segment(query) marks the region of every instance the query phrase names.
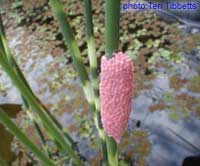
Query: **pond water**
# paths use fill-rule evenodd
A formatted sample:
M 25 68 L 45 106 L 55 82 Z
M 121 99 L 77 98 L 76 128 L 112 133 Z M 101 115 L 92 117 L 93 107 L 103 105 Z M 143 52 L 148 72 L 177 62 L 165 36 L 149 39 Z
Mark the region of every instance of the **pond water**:
M 151 153 L 147 156 L 148 165 L 153 166 L 157 165 L 168 166 L 180 166 L 182 163 L 185 157 L 199 155 L 200 153 L 200 143 L 199 139 L 200 135 L 200 131 L 199 127 L 200 123 L 199 117 L 197 117 L 193 112 L 190 116 L 177 115 L 180 113 L 179 109 L 185 109 L 178 107 L 177 101 L 173 98 L 166 98 L 166 93 L 173 96 L 177 94 L 185 93 L 190 95 L 199 100 L 200 94 L 189 92 L 185 87 L 181 87 L 180 91 L 177 92 L 170 88 L 170 82 L 169 75 L 165 73 L 167 71 L 163 71 L 158 74 L 156 79 L 153 82 L 154 88 L 150 91 L 145 91 L 140 94 L 133 102 L 133 110 L 131 115 L 132 123 L 130 121 L 130 126 L 132 126 L 136 123 L 133 122 L 140 120 L 142 125 L 140 127 L 149 131 L 149 138 L 151 142 L 152 146 Z M 168 103 L 169 105 L 173 103 L 175 104 L 174 108 L 160 108 L 163 110 L 159 110 L 152 113 L 149 112 L 149 108 L 152 104 L 162 100 L 164 100 L 164 103 Z M 183 78 L 186 76 L 198 75 L 194 70 L 189 68 L 186 64 L 176 65 L 177 70 L 180 70 Z M 193 148 L 189 143 L 195 146 L 197 148 Z M 186 103 L 187 101 L 181 101 Z M 180 118 L 182 116 L 185 118 Z
M 155 73 L 155 78 L 143 82 L 146 85 L 153 85 L 150 89 L 141 90 L 133 97 L 132 104 L 132 110 L 127 130 L 134 136 L 124 136 L 120 148 L 125 141 L 132 141 L 124 151 L 123 155 L 129 151 L 134 151 L 134 156 L 133 163 L 137 162 L 136 165 L 145 166 L 146 161 L 148 166 L 181 166 L 185 157 L 190 156 L 196 156 L 200 155 L 200 88 L 200 67 L 199 69 L 200 59 L 199 48 L 195 48 L 182 54 L 186 60 L 178 64 L 171 61 L 162 60 L 162 58 L 158 59 L 158 64 L 164 64 L 159 66 L 153 65 L 148 68 Z M 56 116 L 60 117 L 64 126 L 70 128 L 72 135 L 79 143 L 80 150 L 83 155 L 91 160 L 98 156 L 98 151 L 95 146 L 98 144 L 92 138 L 92 146 L 88 135 L 82 134 L 85 132 L 93 133 L 94 137 L 97 133 L 92 129 L 93 125 L 86 121 L 92 116 L 88 112 L 88 107 L 81 89 L 81 85 L 75 74 L 73 69 L 65 66 L 66 62 L 64 57 L 56 57 L 51 54 L 46 54 L 38 44 L 37 38 L 29 33 L 22 27 L 14 28 L 10 27 L 6 30 L 10 42 L 10 46 L 14 52 L 16 58 L 24 72 L 28 81 L 35 92 L 51 111 L 56 111 Z M 22 103 L 18 92 L 12 85 L 6 74 L 0 70 L 0 83 L 2 87 L 0 90 L 0 103 Z M 191 28 L 183 25 L 178 27 L 190 36 L 191 33 L 200 34 L 199 28 Z M 135 142 L 132 140 L 137 140 L 141 137 L 136 137 L 134 133 L 144 131 L 142 139 L 148 146 L 139 145 L 140 140 Z M 145 160 L 145 162 L 138 162 L 141 158 Z M 26 50 L 27 45 L 31 47 Z M 80 127 L 83 124 L 84 128 Z

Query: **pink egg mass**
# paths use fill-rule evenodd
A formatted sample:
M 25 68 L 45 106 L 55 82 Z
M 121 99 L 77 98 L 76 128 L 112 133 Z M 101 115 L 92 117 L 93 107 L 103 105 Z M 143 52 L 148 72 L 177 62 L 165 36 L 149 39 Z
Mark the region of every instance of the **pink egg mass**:
M 125 131 L 128 121 L 131 110 L 131 103 L 133 91 L 133 70 L 134 70 L 132 61 L 130 57 L 123 53 L 119 52 L 114 55 L 111 59 L 108 59 L 104 56 L 102 57 L 101 62 L 100 86 L 101 109 L 101 118 L 103 126 L 107 134 L 115 139 L 115 141 L 119 143 L 124 131 Z

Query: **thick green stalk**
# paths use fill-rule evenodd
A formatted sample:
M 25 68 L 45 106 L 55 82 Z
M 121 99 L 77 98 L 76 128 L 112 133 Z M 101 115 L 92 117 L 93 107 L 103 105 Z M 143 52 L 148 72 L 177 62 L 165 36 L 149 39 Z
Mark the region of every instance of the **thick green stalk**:
M 105 52 L 106 52 L 106 56 L 108 59 L 112 57 L 114 52 L 116 52 L 118 51 L 119 43 L 119 32 L 120 14 L 120 0 L 106 0 L 105 3 L 105 43 L 106 47 Z M 107 136 L 106 141 L 107 148 L 108 152 L 108 157 L 109 165 L 112 166 L 118 166 L 118 155 L 117 144 L 114 139 Z
M 118 51 L 119 41 L 119 30 L 120 12 L 120 0 L 105 0 L 105 44 L 106 49 L 105 51 L 108 58 L 112 57 L 112 54 L 117 51 Z
M 9 76 L 15 85 L 19 90 L 21 92 L 22 96 L 24 96 L 32 108 L 39 116 L 44 126 L 54 139 L 55 138 L 60 145 L 62 149 L 62 150 L 66 150 L 70 157 L 71 156 L 77 164 L 82 165 L 82 163 L 80 159 L 63 137 L 63 136 L 52 121 L 49 117 L 48 115 L 38 101 L 32 94 L 26 86 L 26 84 L 21 80 L 17 76 L 13 70 L 12 70 L 4 57 L 0 54 L 0 63 L 3 68 Z
M 107 137 L 106 142 L 108 153 L 108 158 L 109 166 L 118 166 L 118 155 L 117 144 L 113 138 L 108 136 Z
M 99 90 L 99 86 L 97 62 L 96 52 L 94 36 L 93 30 L 92 11 L 92 5 L 91 0 L 84 0 L 84 9 L 86 26 L 87 40 L 88 52 L 90 67 L 91 72 L 93 89 L 94 89 L 95 101 L 96 110 L 95 114 L 96 124 L 98 125 L 97 128 L 99 132 L 100 137 L 102 146 L 103 158 L 103 159 L 106 164 L 107 160 L 107 156 L 106 141 L 105 133 L 102 126 L 101 122 L 100 113 L 100 105 Z
M 46 166 L 55 166 L 54 162 L 52 161 L 38 149 L 30 139 L 23 133 L 21 131 L 10 119 L 6 113 L 0 108 L 0 121 L 7 129 L 8 127 L 8 130 L 22 142 L 24 146 L 32 152 L 33 152 L 33 154 L 39 158 L 42 163 Z

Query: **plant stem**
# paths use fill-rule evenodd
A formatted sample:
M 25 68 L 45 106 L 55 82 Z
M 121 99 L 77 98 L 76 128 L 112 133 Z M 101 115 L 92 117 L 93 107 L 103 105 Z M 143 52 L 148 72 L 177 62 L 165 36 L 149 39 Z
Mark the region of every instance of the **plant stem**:
M 119 43 L 119 32 L 120 14 L 120 0 L 106 0 L 105 3 L 105 43 L 106 47 L 105 52 L 106 52 L 106 56 L 108 59 L 112 57 L 114 52 L 118 51 Z M 108 152 L 108 157 L 109 165 L 112 166 L 118 166 L 118 153 L 117 144 L 113 138 L 107 136 L 106 141 L 107 148 Z
M 2 52 L 5 56 L 5 52 L 3 44 L 2 35 L 0 35 L 0 50 L 2 50 Z M 0 34 L 5 34 L 3 27 L 3 21 L 2 23 L 1 13 L 0 16 Z
M 39 124 L 36 119 L 32 114 L 33 114 L 31 110 L 31 108 L 27 101 L 26 100 L 22 95 L 21 97 L 22 99 L 25 107 L 27 111 L 27 114 L 32 122 L 33 125 L 41 141 L 42 146 L 46 154 L 49 158 L 52 158 L 51 154 L 49 150 L 49 148 L 47 144 L 44 136 L 40 128 Z
M 40 103 L 39 104 L 37 98 L 35 98 L 26 86 L 26 84 L 21 80 L 17 76 L 15 73 L 10 67 L 6 60 L 1 54 L 1 51 L 0 53 L 0 63 L 3 68 L 9 76 L 15 85 L 19 90 L 21 92 L 22 96 L 24 96 L 33 109 L 39 116 L 44 126 L 52 137 L 53 138 L 60 144 L 61 150 L 66 150 L 68 154 L 72 157 L 77 164 L 82 165 L 82 163 L 80 159 L 63 137 L 63 136 L 52 121 L 49 117 Z
M 60 0 L 50 0 L 50 5 L 60 25 L 61 31 L 63 35 L 65 41 L 68 46 L 68 47 L 74 63 L 74 65 L 79 75 L 80 80 L 83 86 L 83 89 L 91 110 L 93 114 L 95 111 L 94 94 L 92 89 L 90 83 L 89 77 L 85 67 L 83 61 L 81 57 L 81 54 L 76 41 L 74 37 L 73 32 L 67 19 L 67 17 L 64 11 L 64 9 Z
M 50 4 L 55 15 L 60 25 L 63 36 L 65 41 L 69 47 L 70 52 L 75 66 L 80 78 L 81 84 L 82 82 L 84 92 L 88 102 L 93 115 L 95 124 L 98 130 L 99 134 L 103 141 L 104 140 L 105 140 L 105 133 L 103 130 L 103 128 L 100 128 L 99 122 L 100 122 L 98 114 L 96 112 L 96 108 L 94 100 L 94 93 L 91 87 L 88 75 L 85 67 L 82 60 L 79 48 L 78 49 L 77 43 L 75 40 L 72 30 L 68 22 L 62 5 L 60 1 L 58 0 L 50 0 Z M 106 150 L 105 141 L 103 143 L 104 153 L 106 153 Z M 92 50 L 89 51 L 93 52 L 94 50 L 94 46 L 92 46 Z M 95 61 L 93 58 L 93 63 L 95 66 Z M 97 104 L 99 105 L 98 101 Z M 90 31 L 91 33 L 91 28 Z
M 84 0 L 84 9 L 86 26 L 87 40 L 88 52 L 90 67 L 92 79 L 92 83 L 94 91 L 95 99 L 95 105 L 96 109 L 95 113 L 94 118 L 96 122 L 97 126 L 96 126 L 99 132 L 100 137 L 102 146 L 103 158 L 104 163 L 107 163 L 107 152 L 105 138 L 105 133 L 102 126 L 101 122 L 100 111 L 100 105 L 99 90 L 99 86 L 98 73 L 96 52 L 94 36 L 93 29 L 92 10 L 92 5 L 91 0 Z
M 39 100 L 34 94 L 31 89 L 24 76 L 14 59 L 9 48 L 6 38 L 4 30 L 2 21 L 0 15 L 0 42 L 2 43 L 3 49 L 4 50 L 0 50 L 0 58 L 2 58 L 2 66 L 6 67 L 4 68 L 7 73 L 10 72 L 12 73 L 9 73 L 13 76 L 11 77 L 12 81 L 16 76 L 18 80 L 17 83 L 19 81 L 23 82 L 24 87 L 22 86 L 18 86 L 18 89 L 20 89 L 22 96 L 25 100 L 27 105 L 29 105 L 30 104 L 32 108 L 34 108 L 37 110 L 35 110 L 39 115 L 44 126 L 46 125 L 44 118 L 48 119 L 49 125 L 45 127 L 49 129 L 50 130 L 47 130 L 53 139 L 56 145 L 63 151 L 68 150 L 66 151 L 79 160 L 79 157 L 75 154 L 71 148 L 65 140 L 60 132 L 60 131 L 64 130 L 60 124 L 47 109 L 43 106 Z M 34 106 L 32 102 L 31 104 L 26 97 L 27 96 L 23 96 L 22 90 L 23 92 L 25 88 L 29 94 L 29 99 L 32 98 L 39 109 L 36 109 L 35 104 Z M 65 130 L 64 134 L 69 142 L 75 147 L 76 146 L 73 140 Z M 76 149 L 78 149 L 77 146 Z M 52 123 L 54 122 L 55 124 Z
M 10 119 L 6 113 L 0 108 L 0 121 L 5 127 L 9 129 L 10 132 L 20 140 L 23 144 L 27 148 L 33 152 L 35 156 L 37 156 L 44 165 L 49 166 L 55 166 L 55 164 L 35 146 L 31 140 L 23 133 L 20 130 Z
M 12 55 L 11 51 L 8 45 L 8 40 L 7 42 L 6 35 L 4 29 L 2 20 L 0 15 L 0 38 L 1 38 L 0 42 L 2 42 L 2 47 L 4 51 L 5 57 L 7 57 L 7 60 L 10 65 L 10 66 L 16 74 L 26 85 L 30 92 L 31 92 L 33 96 L 34 94 L 32 91 L 32 90 L 29 85 L 21 71 L 14 59 Z M 28 112 L 28 114 L 39 136 L 44 147 L 46 147 L 46 145 L 44 137 L 41 131 L 39 126 L 36 121 L 35 122 L 33 115 L 32 117 L 30 112 Z M 24 104 L 28 111 L 29 109 L 30 111 L 30 107 L 28 103 L 24 97 L 22 95 L 21 97 L 22 99 Z M 50 155 L 50 152 L 47 153 Z M 47 151 L 47 148 L 43 148 L 46 149 Z
M 8 46 L 8 43 L 5 36 L 5 32 L 3 30 L 1 34 L 1 40 L 3 44 L 3 48 L 5 48 L 5 54 L 7 58 L 8 62 L 9 63 L 11 68 L 13 68 L 13 70 L 16 74 L 26 85 L 29 90 L 32 94 L 33 95 L 35 94 L 32 91 L 32 90 L 29 85 L 21 71 L 14 59 Z M 47 147 L 46 146 L 46 142 L 42 133 L 39 126 L 36 121 L 35 121 L 33 116 L 31 115 L 30 111 L 30 107 L 28 103 L 24 97 L 22 95 L 21 97 L 25 106 L 29 111 L 27 112 L 29 117 L 31 120 L 36 130 L 44 148 L 49 157 L 50 157 L 50 152 L 49 152 Z M 2 28 L 0 29 L 3 29 L 3 25 Z
M 33 124 L 34 128 L 35 128 L 37 133 L 40 138 L 42 146 L 46 154 L 49 158 L 52 158 L 52 156 L 49 150 L 49 148 L 47 144 L 44 136 L 41 130 L 39 125 L 34 118 L 31 112 L 32 111 L 27 111 L 27 113 Z
M 96 98 L 97 97 L 99 96 L 99 90 L 98 86 L 99 86 L 98 76 L 97 61 L 96 52 L 94 36 L 93 31 L 92 13 L 92 11 L 91 0 L 84 0 L 84 10 L 86 21 L 85 19 L 86 25 L 87 39 L 88 53 L 90 66 L 92 77 L 92 82 Z
M 89 87 L 90 87 L 88 83 L 89 83 L 89 80 L 87 72 L 81 57 L 80 51 L 73 35 L 73 33 L 68 21 L 62 5 L 60 1 L 61 0 L 50 0 L 50 5 L 60 25 L 61 30 L 64 37 L 65 42 L 68 44 L 69 50 L 71 54 L 73 61 L 79 75 L 81 81 L 86 89 Z
M 118 166 L 118 155 L 117 144 L 113 138 L 108 136 L 107 137 L 106 142 L 108 153 L 108 158 L 109 166 Z
M 106 50 L 105 50 L 107 58 L 111 58 L 113 53 L 117 51 L 118 51 L 119 41 L 119 30 L 120 12 L 120 0 L 105 0 L 105 44 Z

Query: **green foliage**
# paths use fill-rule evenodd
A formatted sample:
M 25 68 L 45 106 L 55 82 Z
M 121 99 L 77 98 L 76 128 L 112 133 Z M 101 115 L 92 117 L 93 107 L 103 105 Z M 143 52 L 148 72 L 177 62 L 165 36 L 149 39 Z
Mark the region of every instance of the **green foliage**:
M 158 51 L 153 53 L 153 54 L 148 61 L 150 61 L 148 62 L 154 64 L 156 63 L 158 58 L 162 58 L 167 61 L 171 61 L 176 63 L 180 63 L 184 61 L 185 59 L 181 53 L 177 54 L 175 54 L 171 51 L 163 48 L 159 48 Z

